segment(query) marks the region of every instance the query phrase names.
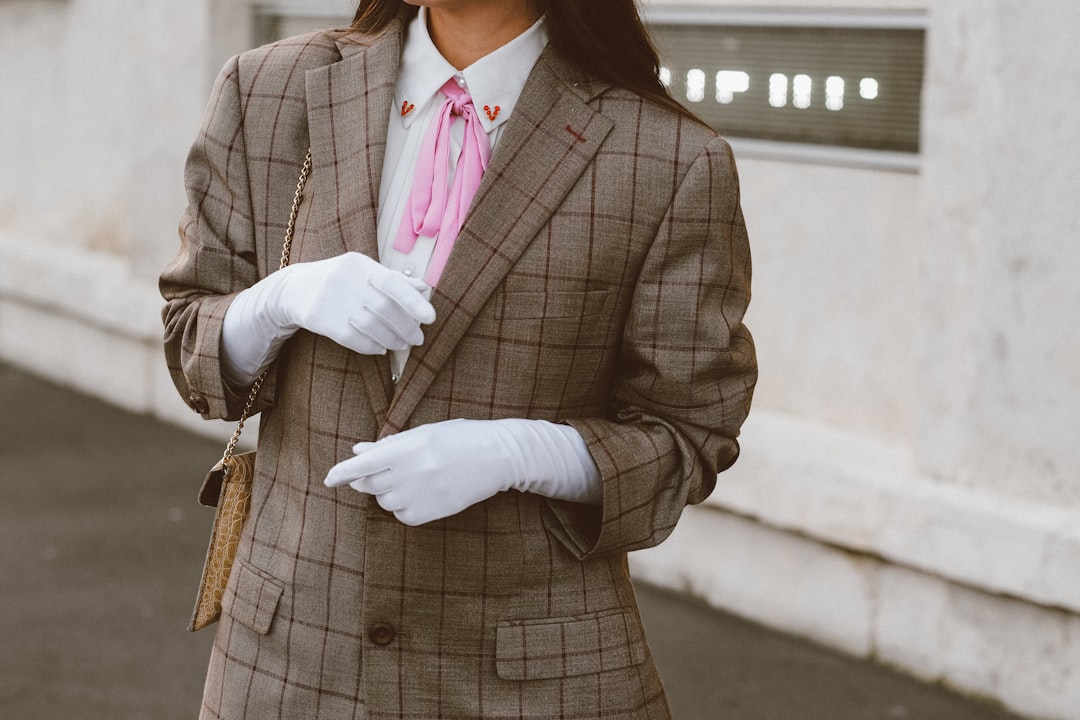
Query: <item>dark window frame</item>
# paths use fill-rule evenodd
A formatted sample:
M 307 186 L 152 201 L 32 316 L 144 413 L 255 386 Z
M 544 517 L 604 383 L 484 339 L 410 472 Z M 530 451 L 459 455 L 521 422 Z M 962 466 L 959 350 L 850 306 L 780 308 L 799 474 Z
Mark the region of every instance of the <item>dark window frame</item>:
M 750 10 L 652 5 L 643 14 L 657 41 L 662 65 L 671 71 L 671 94 L 729 138 L 738 154 L 817 163 L 862 166 L 909 171 L 919 171 L 927 18 L 923 11 L 868 11 Z M 717 71 L 747 71 L 750 85 L 724 105 L 714 98 Z M 825 80 L 833 75 L 844 79 L 844 108 L 830 111 L 824 104 Z M 813 79 L 810 107 L 797 109 L 793 103 L 793 77 L 803 71 Z M 787 77 L 786 103 L 778 108 L 769 104 L 769 78 L 774 72 Z M 863 76 L 878 79 L 880 96 L 873 101 L 860 97 L 858 84 Z M 688 101 L 687 69 L 704 70 L 704 94 L 697 76 L 697 102 Z M 684 49 L 683 56 L 667 47 L 673 40 Z M 696 62 L 687 55 L 695 53 L 703 59 Z M 834 60 L 831 48 L 840 49 Z

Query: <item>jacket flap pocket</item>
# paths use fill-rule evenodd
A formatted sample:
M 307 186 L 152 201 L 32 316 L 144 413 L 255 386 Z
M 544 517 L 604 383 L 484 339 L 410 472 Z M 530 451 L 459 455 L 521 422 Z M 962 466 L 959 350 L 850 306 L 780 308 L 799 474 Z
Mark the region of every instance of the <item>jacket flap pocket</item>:
M 496 671 L 500 678 L 510 680 L 529 680 L 568 677 L 621 669 L 641 663 L 645 657 L 644 639 L 640 625 L 631 613 L 619 609 L 577 617 L 501 622 L 496 627 Z
M 284 590 L 283 584 L 260 573 L 238 558 L 234 565 L 232 575 L 222 600 L 222 611 L 257 634 L 264 635 L 268 633 L 279 602 Z

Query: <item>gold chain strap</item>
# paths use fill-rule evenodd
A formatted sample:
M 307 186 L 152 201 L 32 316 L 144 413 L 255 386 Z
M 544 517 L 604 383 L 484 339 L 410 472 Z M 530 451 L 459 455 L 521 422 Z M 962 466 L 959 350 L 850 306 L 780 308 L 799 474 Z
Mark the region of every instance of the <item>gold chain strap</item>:
M 295 226 L 303 196 L 304 189 L 312 168 L 312 154 L 310 148 L 307 153 L 299 176 L 289 220 L 287 226 L 278 270 L 283 269 L 289 264 Z M 233 435 L 225 450 L 222 460 L 222 464 L 227 478 L 229 470 L 229 464 L 239 440 L 246 420 L 254 406 L 258 393 L 269 372 L 268 368 L 254 381 L 245 406 Z

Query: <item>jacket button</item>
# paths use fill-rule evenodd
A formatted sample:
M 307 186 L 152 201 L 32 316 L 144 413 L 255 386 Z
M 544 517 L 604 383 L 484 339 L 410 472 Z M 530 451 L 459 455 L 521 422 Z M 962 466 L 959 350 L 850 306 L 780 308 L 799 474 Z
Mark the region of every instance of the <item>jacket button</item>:
M 380 622 L 373 625 L 369 632 L 369 639 L 377 646 L 383 647 L 388 645 L 395 639 L 396 632 L 393 626 L 387 623 Z
M 209 404 L 205 397 L 199 396 L 192 393 L 189 398 L 189 406 L 196 412 L 200 414 L 206 414 L 209 410 Z

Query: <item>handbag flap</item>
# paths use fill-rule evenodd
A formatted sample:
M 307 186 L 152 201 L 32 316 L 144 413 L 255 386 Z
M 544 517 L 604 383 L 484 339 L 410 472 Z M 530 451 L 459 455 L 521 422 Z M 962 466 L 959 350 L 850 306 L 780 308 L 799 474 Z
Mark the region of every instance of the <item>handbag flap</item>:
M 201 505 L 209 507 L 217 507 L 219 502 L 225 477 L 223 461 L 219 461 L 207 474 L 198 493 L 198 501 Z M 256 452 L 253 451 L 232 456 L 229 460 L 232 471 L 230 482 L 245 482 L 249 483 L 253 481 Z
M 206 475 L 198 494 L 198 500 L 199 504 L 209 507 L 216 507 L 219 501 L 224 477 L 224 469 L 223 464 L 219 461 Z

